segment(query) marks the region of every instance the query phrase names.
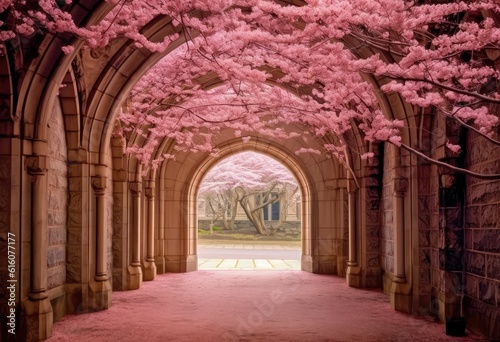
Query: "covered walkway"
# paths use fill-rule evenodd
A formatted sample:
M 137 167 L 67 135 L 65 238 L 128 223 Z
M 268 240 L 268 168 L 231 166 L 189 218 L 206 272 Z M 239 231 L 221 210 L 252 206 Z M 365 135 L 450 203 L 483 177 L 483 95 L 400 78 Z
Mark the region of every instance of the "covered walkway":
M 356 289 L 346 286 L 345 279 L 329 275 L 320 275 L 298 271 L 233 271 L 201 271 L 185 273 L 159 275 L 154 281 L 144 283 L 138 291 L 113 292 L 112 306 L 108 309 L 97 313 L 65 316 L 60 322 L 54 324 L 52 337 L 48 341 L 190 341 L 399 341 L 462 341 L 486 341 L 477 336 L 455 337 L 446 336 L 444 325 L 419 317 L 412 316 L 394 311 L 388 303 L 388 297 L 380 291 Z

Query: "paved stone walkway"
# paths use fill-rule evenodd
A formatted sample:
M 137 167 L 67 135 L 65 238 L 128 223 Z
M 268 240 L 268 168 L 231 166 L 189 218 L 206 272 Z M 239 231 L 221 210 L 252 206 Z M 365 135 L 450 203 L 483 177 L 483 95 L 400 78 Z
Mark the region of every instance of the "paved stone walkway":
M 300 270 L 300 257 L 293 259 L 289 258 L 290 253 L 284 253 L 285 259 L 275 259 L 247 258 L 243 256 L 238 258 L 228 258 L 224 257 L 228 253 L 221 253 L 219 257 L 214 257 L 214 253 L 211 253 L 211 258 L 206 258 L 201 255 L 199 258 L 198 269 L 201 270 L 288 270 Z M 278 245 L 272 242 L 268 243 L 242 242 L 218 241 L 220 240 L 206 241 L 207 240 L 198 242 L 198 248 L 205 250 L 243 250 L 247 253 L 241 253 L 247 255 L 249 250 L 254 250 L 260 254 L 263 250 L 284 251 L 282 252 L 300 250 L 300 243 L 290 243 Z

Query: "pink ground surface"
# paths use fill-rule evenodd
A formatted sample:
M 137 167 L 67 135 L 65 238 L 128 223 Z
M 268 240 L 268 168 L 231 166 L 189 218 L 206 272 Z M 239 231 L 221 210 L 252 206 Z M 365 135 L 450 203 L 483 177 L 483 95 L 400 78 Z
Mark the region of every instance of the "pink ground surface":
M 396 312 L 391 309 L 388 297 L 380 291 L 349 288 L 345 283 L 345 279 L 326 275 L 317 275 L 299 271 L 199 271 L 190 273 L 159 275 L 153 282 L 144 282 L 140 290 L 113 293 L 111 309 L 95 313 L 67 316 L 54 325 L 51 342 L 58 341 L 399 341 L 483 341 L 481 337 L 470 335 L 466 337 L 450 337 L 445 335 L 444 325 L 425 319 Z

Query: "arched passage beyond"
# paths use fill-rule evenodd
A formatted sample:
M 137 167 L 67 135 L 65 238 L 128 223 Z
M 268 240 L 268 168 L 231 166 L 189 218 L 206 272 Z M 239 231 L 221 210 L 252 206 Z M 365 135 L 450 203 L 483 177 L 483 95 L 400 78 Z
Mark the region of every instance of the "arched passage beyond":
M 301 236 L 310 237 L 311 224 L 310 223 L 310 215 L 311 191 L 313 187 L 304 171 L 296 164 L 297 162 L 291 155 L 284 159 L 284 152 L 280 150 L 278 146 L 268 145 L 264 146 L 258 141 L 250 146 L 250 150 L 245 146 L 249 143 L 234 141 L 233 144 L 224 147 L 216 159 L 210 156 L 205 159 L 196 171 L 188 193 L 189 203 L 189 211 L 195 213 L 194 223 L 190 220 L 189 224 L 190 228 L 194 224 L 195 235 L 198 230 L 199 216 L 197 203 L 200 186 L 209 170 L 223 160 L 234 155 L 239 155 L 240 153 L 249 151 L 256 152 L 276 160 L 286 167 L 294 177 L 300 190 L 301 196 L 301 211 L 300 215 L 301 229 Z M 310 242 L 310 238 L 307 240 L 302 240 L 301 253 L 303 261 L 307 260 L 311 250 Z
M 165 161 L 159 173 L 160 195 L 160 207 L 164 207 L 163 227 L 159 224 L 160 236 L 164 236 L 164 241 L 158 240 L 159 249 L 164 251 L 164 255 L 160 257 L 159 263 L 164 262 L 166 272 L 196 271 L 198 262 L 196 253 L 197 239 L 197 222 L 196 205 L 198 190 L 202 180 L 207 171 L 222 159 L 243 151 L 251 151 L 264 154 L 275 159 L 287 167 L 296 178 L 302 193 L 302 208 L 301 212 L 302 232 L 302 270 L 312 272 L 344 275 L 347 255 L 346 196 L 346 178 L 342 168 L 334 159 L 317 154 L 296 154 L 295 151 L 302 147 L 314 148 L 322 142 L 314 139 L 306 143 L 302 140 L 271 141 L 253 132 L 249 141 L 231 138 L 225 141 L 222 137 L 217 145 L 219 152 L 217 157 L 204 154 L 186 153 L 177 154 L 175 160 Z M 286 128 L 294 131 L 302 128 L 294 126 Z M 233 135 L 221 134 L 221 137 Z

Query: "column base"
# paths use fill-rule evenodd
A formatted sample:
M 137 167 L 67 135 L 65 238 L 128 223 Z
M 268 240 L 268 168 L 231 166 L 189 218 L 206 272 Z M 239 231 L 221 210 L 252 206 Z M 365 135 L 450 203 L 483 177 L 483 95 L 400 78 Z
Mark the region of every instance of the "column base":
M 93 282 L 89 284 L 88 303 L 88 309 L 91 311 L 99 311 L 107 309 L 111 306 L 111 295 L 112 291 L 110 281 L 108 280 L 103 281 Z
M 190 272 L 198 270 L 198 259 L 197 255 L 191 255 L 187 256 L 165 256 L 165 272 L 180 273 Z
M 338 255 L 337 258 L 337 265 L 336 267 L 337 271 L 337 275 L 340 277 L 344 277 L 346 276 L 347 268 L 347 258 L 344 256 Z
M 327 274 L 338 275 L 339 270 L 337 269 L 338 261 L 338 256 L 335 255 L 331 256 L 311 256 L 312 262 L 312 272 L 316 274 Z
M 197 255 L 190 255 L 186 257 L 185 266 L 185 272 L 190 272 L 199 270 L 198 269 L 198 259 Z
M 165 258 L 162 256 L 156 256 L 155 259 L 155 263 L 157 271 L 157 274 L 162 274 L 166 273 L 165 266 Z
M 349 287 L 360 288 L 362 287 L 361 276 L 361 267 L 348 265 L 346 273 L 346 282 Z
M 145 281 L 151 281 L 155 278 L 157 273 L 157 269 L 154 261 L 146 261 L 144 262 L 143 279 Z
M 301 260 L 301 270 L 303 271 L 312 273 L 313 271 L 313 261 L 311 256 L 309 255 L 302 255 Z
M 44 299 L 34 301 L 29 299 L 22 302 L 22 310 L 24 313 L 24 317 L 21 323 L 21 329 L 15 333 L 17 334 L 25 334 L 24 341 L 39 341 L 47 339 L 51 336 L 53 323 L 53 311 L 49 298 Z
M 129 290 L 133 290 L 138 289 L 141 287 L 143 279 L 143 275 L 142 270 L 140 266 L 133 266 L 129 265 L 127 269 L 127 284 L 126 289 Z
M 412 313 L 412 297 L 411 290 L 412 288 L 410 284 L 407 283 L 395 282 L 400 280 L 398 279 L 394 279 L 391 285 L 390 292 L 390 300 L 391 306 L 394 310 L 410 314 Z

